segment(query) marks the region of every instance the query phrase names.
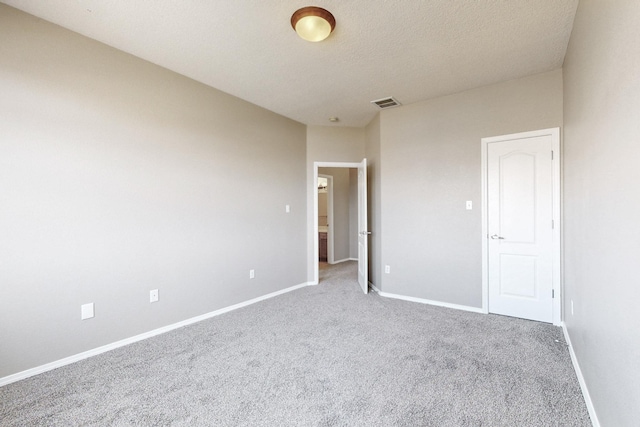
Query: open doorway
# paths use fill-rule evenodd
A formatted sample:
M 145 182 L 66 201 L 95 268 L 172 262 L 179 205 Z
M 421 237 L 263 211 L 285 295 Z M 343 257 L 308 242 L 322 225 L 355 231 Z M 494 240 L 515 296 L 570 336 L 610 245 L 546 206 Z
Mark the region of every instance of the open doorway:
M 314 268 L 314 283 L 318 283 L 319 276 L 320 246 L 323 237 L 322 233 L 326 232 L 327 255 L 326 260 L 331 264 L 351 260 L 358 260 L 358 281 L 364 293 L 368 293 L 368 237 L 370 233 L 367 228 L 366 169 L 366 159 L 359 163 L 314 162 L 313 177 L 313 210 L 314 220 L 313 235 L 314 249 L 312 253 L 312 260 Z M 323 197 L 318 189 L 318 177 L 330 177 L 327 182 L 327 201 L 326 228 L 324 228 L 325 215 L 320 215 L 319 206 Z M 331 186 L 328 181 L 333 181 Z
M 317 195 L 318 201 L 318 229 L 319 251 L 318 262 L 324 263 L 334 264 L 333 248 L 333 232 L 334 228 L 333 213 L 333 176 L 325 174 L 323 168 L 319 170 Z
M 327 168 L 321 167 L 319 171 L 318 184 L 318 221 L 319 243 L 319 261 L 335 264 L 347 261 L 357 261 L 358 257 L 357 249 L 358 220 L 357 168 Z

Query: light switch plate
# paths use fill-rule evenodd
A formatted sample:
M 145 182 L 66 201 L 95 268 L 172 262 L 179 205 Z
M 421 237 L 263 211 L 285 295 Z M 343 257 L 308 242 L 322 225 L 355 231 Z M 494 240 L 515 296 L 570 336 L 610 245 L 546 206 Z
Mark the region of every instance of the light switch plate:
M 94 303 L 89 303 L 81 305 L 81 320 L 85 320 L 94 317 Z
M 571 301 L 571 314 L 573 317 L 574 313 L 574 303 L 572 299 Z
M 159 293 L 158 289 L 156 289 L 150 291 L 150 301 L 151 303 L 156 302 L 159 300 Z
M 466 209 L 468 210 L 472 210 L 472 201 L 466 201 Z

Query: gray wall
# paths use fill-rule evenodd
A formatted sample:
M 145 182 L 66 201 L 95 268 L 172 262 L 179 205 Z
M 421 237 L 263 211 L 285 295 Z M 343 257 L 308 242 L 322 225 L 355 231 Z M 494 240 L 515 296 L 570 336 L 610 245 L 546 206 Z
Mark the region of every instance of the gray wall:
M 381 209 L 382 219 L 381 264 L 391 266 L 391 274 L 382 274 L 382 290 L 390 293 L 473 307 L 481 307 L 481 138 L 553 127 L 562 126 L 562 73 L 558 70 L 534 76 L 480 88 L 449 96 L 383 111 L 380 117 L 380 161 L 383 165 L 381 176 Z M 473 202 L 474 210 L 464 210 L 467 199 Z
M 350 177 L 348 168 L 319 168 L 319 174 L 333 176 L 333 224 L 329 225 L 333 227 L 334 242 L 334 261 L 340 261 L 349 258 L 351 242 L 350 223 Z
M 580 366 L 598 417 L 602 426 L 637 426 L 640 419 L 640 282 L 637 275 L 640 264 L 640 81 L 640 3 L 636 0 L 623 0 L 607 2 L 583 0 L 579 5 L 564 66 L 564 164 L 565 322 Z M 575 306 L 571 315 L 571 300 Z
M 328 222 L 328 191 L 322 192 L 318 191 L 318 226 L 326 226 Z
M 0 377 L 33 367 L 275 291 L 306 282 L 306 183 L 304 126 L 136 58 L 0 4 L 0 260 Z M 80 321 L 80 304 L 95 302 L 96 318 Z M 149 304 L 149 290 L 160 289 L 160 302 Z M 248 280 L 250 268 L 256 269 L 256 279 Z M 285 214 L 285 204 L 290 204 L 293 212 Z
M 368 200 L 368 228 L 372 233 L 369 238 L 369 281 L 382 291 L 381 274 L 381 200 L 380 196 L 381 186 L 380 138 L 380 114 L 377 114 L 365 129 L 365 152 L 367 160 Z

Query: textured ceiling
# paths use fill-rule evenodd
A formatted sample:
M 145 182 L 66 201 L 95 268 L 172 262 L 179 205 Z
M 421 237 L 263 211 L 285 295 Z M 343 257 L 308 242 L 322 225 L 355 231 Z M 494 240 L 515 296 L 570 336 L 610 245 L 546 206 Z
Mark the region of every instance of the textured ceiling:
M 498 82 L 556 69 L 562 66 L 578 0 L 316 0 L 137 0 L 3 0 L 4 3 L 174 71 L 305 124 L 332 125 L 327 118 L 338 115 L 342 126 L 365 126 L 378 111 L 370 100 L 391 96 L 406 104 Z M 324 42 L 312 43 L 301 40 L 290 26 L 290 16 L 298 8 L 310 5 L 320 6 L 332 11 L 337 21 L 335 32 Z

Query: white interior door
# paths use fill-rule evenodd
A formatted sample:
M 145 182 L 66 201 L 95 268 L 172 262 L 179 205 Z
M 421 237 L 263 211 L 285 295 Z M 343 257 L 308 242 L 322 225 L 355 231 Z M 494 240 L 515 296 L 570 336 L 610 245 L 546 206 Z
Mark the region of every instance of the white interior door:
M 521 134 L 487 144 L 487 216 L 488 310 L 493 313 L 546 322 L 553 322 L 554 256 L 554 212 L 553 135 L 532 136 L 528 134 Z
M 368 230 L 367 215 L 367 162 L 365 157 L 358 167 L 358 231 L 358 281 L 364 293 L 368 293 L 368 237 L 370 233 Z

